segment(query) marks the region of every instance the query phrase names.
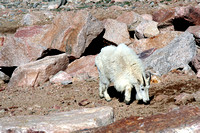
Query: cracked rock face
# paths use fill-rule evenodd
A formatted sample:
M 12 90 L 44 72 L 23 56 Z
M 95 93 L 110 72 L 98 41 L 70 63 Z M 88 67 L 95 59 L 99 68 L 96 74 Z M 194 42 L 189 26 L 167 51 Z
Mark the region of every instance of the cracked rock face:
M 188 32 L 184 32 L 173 40 L 166 46 L 157 50 L 151 55 L 145 59 L 143 60 L 145 65 L 146 69 L 150 69 L 157 73 L 158 75 L 162 75 L 165 74 L 174 69 L 181 68 L 185 69 L 183 70 L 188 70 L 190 67 L 188 65 L 190 61 L 192 61 L 193 58 L 196 54 L 196 45 L 195 40 L 192 34 Z

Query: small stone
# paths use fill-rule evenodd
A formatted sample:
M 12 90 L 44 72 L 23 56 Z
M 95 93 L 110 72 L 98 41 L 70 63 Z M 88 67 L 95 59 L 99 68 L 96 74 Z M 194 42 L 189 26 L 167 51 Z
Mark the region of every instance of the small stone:
M 1 5 L 0 4 L 0 9 L 3 10 L 5 9 L 5 6 Z
M 64 85 L 72 84 L 72 81 L 62 81 L 61 84 Z
M 91 103 L 87 100 L 89 99 L 85 99 L 83 100 L 78 103 L 80 107 L 81 106 L 85 106 Z
M 49 5 L 48 8 L 50 10 L 55 9 L 59 6 L 56 4 L 54 5 Z
M 59 110 L 61 107 L 57 105 L 56 106 L 55 104 L 53 108 L 57 110 Z

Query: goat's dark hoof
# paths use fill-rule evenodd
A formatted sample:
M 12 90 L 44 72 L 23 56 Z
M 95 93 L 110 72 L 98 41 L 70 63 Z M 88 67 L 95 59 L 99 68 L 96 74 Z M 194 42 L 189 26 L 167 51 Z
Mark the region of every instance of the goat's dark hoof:
M 104 98 L 104 95 L 99 93 L 99 96 L 101 99 Z
M 128 101 L 124 100 L 124 102 L 127 104 L 125 105 L 130 105 L 130 101 Z
M 105 97 L 103 96 L 98 96 L 102 99 Z
M 109 102 L 113 99 L 106 99 L 107 102 Z
M 143 103 L 146 105 L 150 104 L 150 101 L 148 101 Z

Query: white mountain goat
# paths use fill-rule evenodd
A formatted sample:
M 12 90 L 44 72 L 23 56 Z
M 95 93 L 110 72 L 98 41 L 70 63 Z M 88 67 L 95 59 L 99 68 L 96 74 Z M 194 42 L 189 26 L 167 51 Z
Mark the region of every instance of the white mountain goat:
M 150 80 L 151 76 L 150 73 L 145 74 L 145 72 L 141 61 L 138 57 L 134 51 L 124 44 L 121 44 L 116 47 L 114 46 L 109 46 L 102 48 L 100 53 L 96 56 L 95 61 L 95 65 L 97 66 L 99 74 L 100 79 L 99 84 L 99 95 L 101 98 L 105 97 L 106 101 L 111 101 L 111 99 L 107 91 L 108 88 L 111 82 L 113 82 L 115 87 L 118 92 L 124 92 L 125 90 L 125 103 L 128 105 L 131 99 L 131 92 L 133 87 L 135 88 L 136 92 L 136 99 L 139 100 L 143 100 L 144 103 L 149 102 L 149 94 Z

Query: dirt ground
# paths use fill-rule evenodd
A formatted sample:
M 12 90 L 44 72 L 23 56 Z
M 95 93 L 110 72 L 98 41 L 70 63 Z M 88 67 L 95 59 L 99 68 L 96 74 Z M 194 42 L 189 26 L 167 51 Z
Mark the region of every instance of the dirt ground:
M 0 117 L 24 115 L 47 115 L 54 112 L 60 112 L 74 110 L 74 109 L 89 108 L 101 106 L 109 106 L 113 107 L 115 120 L 131 116 L 149 116 L 155 114 L 168 112 L 170 110 L 184 104 L 197 106 L 200 107 L 200 103 L 194 100 L 195 99 L 179 104 L 175 104 L 175 100 L 174 98 L 182 93 L 192 94 L 200 90 L 200 79 L 197 79 L 195 75 L 190 73 L 189 74 L 185 74 L 179 71 L 175 71 L 163 76 L 159 78 L 160 83 L 152 83 L 149 92 L 151 99 L 150 104 L 146 105 L 135 100 L 129 105 L 126 105 L 123 101 L 123 95 L 118 94 L 111 86 L 109 91 L 113 97 L 112 101 L 108 102 L 104 99 L 100 99 L 98 93 L 98 80 L 85 81 L 81 82 L 77 82 L 65 86 L 52 84 L 48 82 L 37 87 L 21 88 L 6 89 L 7 84 L 0 83 Z M 144 13 L 148 12 L 143 8 L 138 8 L 137 12 Z M 171 7 L 170 3 L 168 6 Z M 177 4 L 180 5 L 180 3 Z
M 162 82 L 158 83 L 151 83 L 151 86 L 149 90 L 151 100 L 150 104 L 146 105 L 135 100 L 129 105 L 127 105 L 122 101 L 123 99 L 122 95 L 115 93 L 113 87 L 110 87 L 110 93 L 113 97 L 112 101 L 108 102 L 104 99 L 100 99 L 98 95 L 98 80 L 94 81 L 75 82 L 75 83 L 64 86 L 65 85 L 53 85 L 48 82 L 37 87 L 31 88 L 20 88 L 6 89 L 6 84 L 0 84 L 0 117 L 10 116 L 25 115 L 48 115 L 49 113 L 58 112 L 68 111 L 76 109 L 87 108 L 102 106 L 110 106 L 114 108 L 114 116 L 116 120 L 127 117 L 131 116 L 143 116 L 143 117 L 155 114 L 167 112 L 171 109 L 175 108 L 184 104 L 191 105 L 199 106 L 200 108 L 200 103 L 194 100 L 187 101 L 178 105 L 175 104 L 175 97 L 184 92 L 190 94 L 194 93 L 198 91 L 200 87 L 200 79 L 197 79 L 195 75 L 190 73 L 189 74 L 185 74 L 179 71 L 175 71 L 163 76 L 158 79 Z

